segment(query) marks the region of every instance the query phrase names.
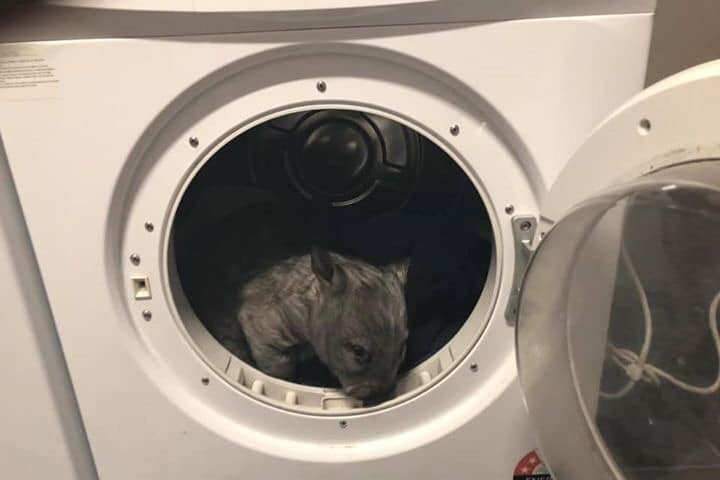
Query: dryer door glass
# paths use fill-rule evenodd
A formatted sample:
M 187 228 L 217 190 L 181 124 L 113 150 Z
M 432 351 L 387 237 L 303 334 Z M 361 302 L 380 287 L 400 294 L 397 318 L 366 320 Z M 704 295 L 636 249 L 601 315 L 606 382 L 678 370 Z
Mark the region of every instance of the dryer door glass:
M 613 189 L 581 204 L 550 230 L 534 254 L 524 281 L 519 307 L 517 341 L 520 378 L 544 456 L 556 479 L 686 479 L 720 478 L 720 337 L 717 324 L 720 294 L 720 161 L 706 160 L 669 168 Z

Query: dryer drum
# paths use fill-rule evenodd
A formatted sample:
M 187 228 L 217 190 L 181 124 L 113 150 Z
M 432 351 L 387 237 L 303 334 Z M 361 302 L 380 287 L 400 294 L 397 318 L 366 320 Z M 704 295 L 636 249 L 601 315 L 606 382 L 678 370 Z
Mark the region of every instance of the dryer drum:
M 256 370 L 246 347 L 215 331 L 213 318 L 235 319 L 234 298 L 240 286 L 260 268 L 309 251 L 314 245 L 380 266 L 408 258 L 410 264 L 405 291 L 409 329 L 406 358 L 402 366 L 395 396 L 409 394 L 447 372 L 480 335 L 481 324 L 458 335 L 476 306 L 486 282 L 493 255 L 493 235 L 486 207 L 471 180 L 446 152 L 416 131 L 384 117 L 353 111 L 328 109 L 307 111 L 275 118 L 240 134 L 215 153 L 192 179 L 177 210 L 172 229 L 175 269 L 183 292 L 198 319 L 224 348 L 230 359 L 226 364 L 234 382 L 256 394 L 282 401 L 291 387 L 285 381 L 271 387 L 272 380 Z M 326 389 L 339 387 L 338 381 L 316 357 L 304 361 L 292 381 L 299 388 L 289 396 L 298 405 L 328 409 Z M 343 406 L 363 406 L 350 398 Z M 236 337 L 243 338 L 238 324 Z

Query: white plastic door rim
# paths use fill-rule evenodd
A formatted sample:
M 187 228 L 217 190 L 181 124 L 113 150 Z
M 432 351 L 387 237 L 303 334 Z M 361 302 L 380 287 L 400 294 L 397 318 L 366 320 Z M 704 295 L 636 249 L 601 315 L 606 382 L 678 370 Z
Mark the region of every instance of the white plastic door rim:
M 720 474 L 720 433 L 718 391 L 720 387 L 720 336 L 717 330 L 717 312 L 720 301 L 720 253 L 714 244 L 720 235 L 720 161 L 716 159 L 718 134 L 707 123 L 720 106 L 720 85 L 717 62 L 681 74 L 648 90 L 622 108 L 593 134 L 560 176 L 543 209 L 544 218 L 557 220 L 536 249 L 525 277 L 519 305 L 517 336 L 518 367 L 525 396 L 544 457 L 556 479 L 718 478 Z

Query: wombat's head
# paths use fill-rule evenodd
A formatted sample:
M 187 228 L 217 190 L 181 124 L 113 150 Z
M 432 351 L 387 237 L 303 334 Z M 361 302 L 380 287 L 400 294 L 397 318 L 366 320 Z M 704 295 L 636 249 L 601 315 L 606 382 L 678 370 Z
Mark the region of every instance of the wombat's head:
M 405 345 L 408 335 L 406 306 L 404 292 L 407 270 L 407 262 L 379 268 L 360 261 L 337 256 L 315 249 L 311 258 L 312 270 L 319 280 L 320 288 L 320 297 L 313 321 L 314 325 L 312 342 L 318 356 L 339 380 L 347 394 L 360 399 L 379 399 L 389 393 L 394 388 L 399 367 L 405 356 Z

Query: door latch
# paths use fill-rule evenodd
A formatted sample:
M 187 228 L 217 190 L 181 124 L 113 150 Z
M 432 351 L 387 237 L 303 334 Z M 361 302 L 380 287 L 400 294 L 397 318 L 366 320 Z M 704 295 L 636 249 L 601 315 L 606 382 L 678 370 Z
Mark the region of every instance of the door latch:
M 537 218 L 527 215 L 522 215 L 511 218 L 514 240 L 515 258 L 512 288 L 505 313 L 506 320 L 509 325 L 514 326 L 517 321 L 519 303 L 520 291 L 525 273 L 529 263 L 533 250 L 533 241 L 537 227 Z

